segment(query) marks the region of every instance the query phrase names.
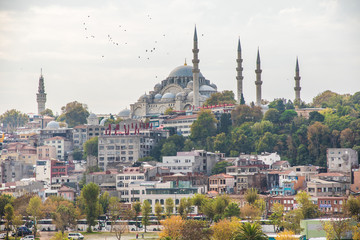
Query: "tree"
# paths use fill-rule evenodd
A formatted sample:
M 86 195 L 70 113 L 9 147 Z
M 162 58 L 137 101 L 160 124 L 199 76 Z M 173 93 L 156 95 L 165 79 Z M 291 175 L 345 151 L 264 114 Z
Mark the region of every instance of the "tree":
M 15 231 L 15 240 L 17 239 L 18 233 L 18 228 L 23 224 L 22 215 L 15 213 L 14 217 L 13 218 L 12 224 Z
M 173 216 L 161 221 L 162 227 L 163 225 L 163 230 L 159 233 L 159 237 L 161 238 L 170 237 L 170 239 L 180 239 L 181 235 L 181 228 L 185 221 L 180 217 L 182 216 Z
M 108 192 L 106 190 L 105 192 L 101 194 L 99 198 L 99 202 L 102 208 L 102 212 L 105 213 L 109 212 L 108 211 L 110 196 Z
M 285 123 L 289 123 L 297 116 L 297 112 L 291 109 L 287 110 L 285 110 L 285 111 L 281 113 L 279 120 L 280 122 Z
M 182 239 L 191 240 L 196 240 L 209 239 L 210 235 L 210 233 L 207 229 L 207 225 L 205 221 L 189 219 L 190 220 L 186 220 L 184 224 L 182 224 L 180 232 L 181 232 L 181 237 Z
M 165 211 L 167 216 L 170 217 L 170 216 L 173 212 L 174 208 L 174 202 L 172 198 L 169 198 L 165 200 Z
M 48 108 L 45 109 L 45 110 L 40 113 L 40 115 L 45 116 L 54 117 L 54 114 L 52 110 Z
M 234 202 L 231 203 L 226 207 L 224 212 L 224 216 L 229 218 L 236 217 L 240 217 L 240 209 L 238 204 Z
M 163 210 L 161 205 L 158 201 L 155 205 L 155 215 L 158 221 L 158 225 L 160 226 L 160 221 L 162 217 L 162 214 Z
M 83 151 L 77 148 L 72 152 L 72 156 L 74 160 L 82 160 L 83 158 Z
M 0 122 L 3 123 L 3 127 L 9 131 L 13 131 L 17 128 L 23 126 L 28 122 L 28 118 L 27 114 L 26 114 L 14 109 L 10 109 L 12 110 L 8 110 L 0 116 Z
M 250 204 L 254 204 L 255 202 L 259 197 L 259 196 L 256 189 L 252 188 L 248 189 L 247 190 L 245 196 L 245 200 Z
M 118 220 L 121 213 L 121 204 L 119 200 L 119 198 L 115 197 L 110 197 L 109 202 L 108 211 L 111 221 L 111 227 L 110 232 L 114 231 L 113 230 L 113 228 L 116 222 L 116 220 Z
M 285 230 L 285 231 L 278 233 L 276 237 L 275 236 L 275 240 L 297 240 L 298 238 L 294 236 L 295 234 L 294 232 Z
M 212 233 L 213 231 L 212 238 L 214 240 L 232 240 L 236 233 L 236 231 L 241 225 L 240 221 L 236 218 L 232 218 L 231 221 L 227 219 L 223 219 L 213 224 L 211 227 Z
M 1 195 L 0 196 L 0 218 L 1 220 L 5 213 L 4 209 L 5 211 L 5 206 L 10 203 L 11 205 L 14 201 L 14 199 L 11 195 L 5 194 Z
M 236 100 L 235 100 L 233 91 L 226 90 L 222 92 L 218 92 L 211 94 L 211 96 L 205 101 L 204 106 L 216 105 L 223 104 L 236 104 Z
M 309 121 L 312 122 L 318 121 L 319 122 L 323 122 L 325 118 L 324 115 L 321 114 L 317 111 L 313 111 L 309 113 Z
M 115 235 L 117 239 L 117 240 L 121 240 L 122 235 L 127 231 L 128 227 L 127 223 L 121 223 L 119 224 L 118 224 L 114 227 Z
M 172 107 L 170 107 L 166 109 L 164 113 L 164 115 L 174 115 L 176 113 Z
M 134 213 L 134 217 L 136 222 L 136 231 L 138 226 L 137 222 L 138 218 L 138 217 L 141 211 L 141 203 L 137 201 L 138 202 L 133 203 L 132 208 L 135 214 Z
M 68 237 L 68 233 L 64 233 L 64 232 L 59 231 L 50 239 L 53 240 L 65 240 L 69 239 Z
M 192 198 L 192 201 L 193 205 L 197 207 L 198 213 L 201 213 L 201 207 L 203 204 L 203 203 L 206 199 L 205 195 L 196 193 Z
M 139 157 L 138 162 L 148 162 L 155 161 L 157 160 L 153 157 L 151 156 L 147 156 L 145 157 L 140 158 Z
M 292 231 L 298 234 L 300 233 L 302 229 L 300 225 L 300 221 L 303 219 L 304 219 L 301 209 L 295 209 L 286 213 L 284 217 L 283 226 L 286 230 Z
M 319 213 L 318 206 L 311 201 L 310 199 L 310 195 L 307 193 L 303 191 L 300 191 L 296 196 L 296 200 L 299 206 L 299 208 L 302 212 L 302 215 L 304 219 L 310 219 L 315 218 L 319 216 Z
M 220 120 L 218 128 L 218 133 L 229 133 L 230 128 L 232 125 L 231 114 L 229 113 L 225 113 L 221 114 Z
M 261 214 L 260 210 L 254 205 L 248 204 L 246 204 L 240 209 L 242 218 L 253 221 L 259 219 Z
M 284 209 L 284 205 L 283 205 L 279 203 L 274 203 L 271 210 L 272 212 L 270 219 L 274 227 L 275 232 L 278 232 L 283 224 Z
M 357 221 L 360 222 L 360 197 L 356 197 L 350 196 L 345 205 L 345 211 L 352 217 Z
M 340 240 L 347 236 L 347 232 L 351 230 L 350 221 L 349 219 L 342 218 L 338 218 L 336 219 L 331 219 L 327 221 L 323 221 L 322 224 L 324 230 L 326 234 L 326 238 L 329 239 L 333 239 Z
M 75 127 L 75 126 L 87 123 L 87 118 L 89 115 L 89 113 L 85 104 L 80 103 L 76 101 L 68 103 L 64 106 L 61 109 L 65 117 L 66 122 L 70 128 Z
M 275 99 L 275 100 L 269 103 L 268 106 L 269 108 L 273 108 L 279 111 L 280 114 L 285 111 L 285 107 L 284 100 L 282 99 Z
M 84 153 L 85 157 L 89 156 L 93 156 L 97 157 L 98 155 L 98 137 L 94 137 L 88 140 L 84 143 Z
M 96 222 L 97 217 L 98 219 L 99 213 L 99 196 L 100 190 L 99 186 L 92 182 L 84 186 L 81 192 L 81 196 L 84 200 L 85 206 L 86 217 L 88 224 L 87 232 L 92 232 L 92 226 L 95 226 Z
M 179 200 L 181 201 L 180 202 L 178 210 L 179 214 L 186 220 L 189 213 L 191 213 L 191 210 L 192 202 L 190 198 L 183 198 Z
M 162 156 L 176 156 L 177 151 L 176 150 L 176 145 L 172 142 L 168 142 L 164 143 L 162 148 L 161 151 Z
M 238 105 L 231 113 L 231 118 L 233 122 L 233 125 L 238 126 L 246 122 L 256 122 L 261 120 L 263 116 L 261 110 L 261 108 L 257 106 L 251 107 L 250 107 L 246 105 Z
M 146 200 L 145 200 L 142 205 L 142 209 L 141 214 L 142 212 L 142 225 L 144 226 L 145 234 L 146 232 L 146 228 L 148 224 L 149 226 L 150 220 L 151 206 L 149 202 Z
M 360 223 L 358 223 L 358 224 L 352 227 L 353 240 L 360 240 Z
M 308 147 L 310 155 L 317 160 L 315 162 L 321 166 L 325 166 L 326 164 L 326 156 L 322 153 L 325 153 L 329 143 L 330 139 L 330 132 L 328 127 L 319 122 L 315 122 L 315 123 L 309 126 L 307 136 L 309 143 Z
M 41 218 L 43 215 L 43 209 L 42 202 L 39 196 L 35 196 L 30 199 L 30 200 L 26 210 L 27 212 L 31 217 L 34 223 L 34 227 L 33 231 L 34 233 L 34 237 L 36 237 L 37 229 L 37 220 L 41 219 Z
M 72 227 L 72 228 L 76 226 L 78 218 L 80 214 L 71 202 L 64 200 L 66 201 L 62 201 L 60 205 L 58 205 L 58 206 L 55 213 L 53 213 L 53 219 L 56 226 L 63 234 L 65 231 L 68 227 Z
M 245 222 L 245 223 L 241 225 L 238 229 L 238 231 L 233 239 L 236 240 L 266 240 L 268 239 L 266 235 L 263 232 L 260 225 L 256 223 L 251 223 Z
M 277 123 L 279 122 L 280 114 L 278 110 L 274 108 L 270 108 L 264 115 L 263 120 L 265 120 L 269 121 L 273 123 Z
M 226 167 L 231 166 L 232 164 L 228 162 L 224 161 L 220 161 L 219 163 L 218 161 L 212 169 L 212 173 L 213 175 L 223 173 L 227 172 L 226 171 Z
M 201 109 L 201 110 L 197 118 L 197 120 L 195 120 L 191 126 L 191 133 L 190 138 L 195 141 L 200 141 L 204 146 L 206 138 L 209 137 L 214 136 L 216 133 L 216 125 L 217 121 L 215 118 L 213 113 L 209 110 Z
M 330 108 L 334 107 L 341 102 L 342 96 L 329 90 L 327 90 L 319 94 L 315 97 L 313 99 L 312 106 L 315 107 L 330 107 Z
M 261 215 L 261 216 L 265 218 L 266 216 L 266 203 L 264 199 L 263 198 L 259 198 L 255 200 L 254 204 L 259 211 Z
M 9 239 L 8 232 L 9 234 L 10 226 L 11 226 L 14 214 L 14 210 L 13 206 L 9 203 L 7 204 L 6 205 L 4 211 L 5 212 L 5 216 L 6 224 L 5 223 L 6 231 L 6 239 Z

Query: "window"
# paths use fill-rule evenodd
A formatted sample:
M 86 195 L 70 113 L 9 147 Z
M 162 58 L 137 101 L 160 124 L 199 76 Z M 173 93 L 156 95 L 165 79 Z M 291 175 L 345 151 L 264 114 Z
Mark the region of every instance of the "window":
M 131 176 L 132 181 L 133 180 L 136 180 L 136 176 Z
M 125 180 L 130 180 L 130 176 L 125 176 Z

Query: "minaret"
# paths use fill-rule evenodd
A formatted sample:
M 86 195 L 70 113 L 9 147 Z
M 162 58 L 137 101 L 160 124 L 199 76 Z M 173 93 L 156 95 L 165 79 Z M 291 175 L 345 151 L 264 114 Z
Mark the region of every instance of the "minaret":
M 42 68 L 41 70 L 41 74 L 39 79 L 39 83 L 37 96 L 38 110 L 38 114 L 39 114 L 45 110 L 46 96 L 44 84 L 44 79 L 42 73 Z
M 300 88 L 300 80 L 301 78 L 299 74 L 299 70 L 298 57 L 296 60 L 296 61 L 295 78 L 294 76 L 295 82 L 295 88 L 294 86 L 295 94 L 295 102 L 297 102 L 297 104 L 300 104 L 301 100 L 300 95 L 301 86 Z
M 194 107 L 199 107 L 199 73 L 200 71 L 198 67 L 199 63 L 198 54 L 199 50 L 198 47 L 198 43 L 196 27 L 195 25 L 194 37 L 193 48 L 192 50 L 193 54 L 193 61 L 192 59 L 193 65 L 193 70 L 192 68 L 193 76 L 193 103 Z
M 256 88 L 256 105 L 259 106 L 261 105 L 261 84 L 262 86 L 261 75 L 262 71 L 260 67 L 260 59 L 259 48 L 257 53 L 256 70 L 255 69 L 256 76 L 256 82 L 255 80 Z
M 240 37 L 238 41 L 237 58 L 237 69 L 236 67 L 237 75 L 236 77 L 237 81 L 237 101 L 239 105 L 241 102 L 241 97 L 243 93 L 243 77 L 242 73 L 243 69 L 242 64 L 243 61 L 241 53 L 241 50 Z

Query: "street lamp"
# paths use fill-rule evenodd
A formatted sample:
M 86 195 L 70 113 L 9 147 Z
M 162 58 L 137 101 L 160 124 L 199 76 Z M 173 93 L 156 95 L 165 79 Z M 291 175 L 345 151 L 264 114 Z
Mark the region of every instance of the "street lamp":
M 177 192 L 175 190 L 174 195 L 175 193 L 175 199 L 174 203 L 175 209 L 175 216 L 177 212 L 176 203 L 176 196 Z

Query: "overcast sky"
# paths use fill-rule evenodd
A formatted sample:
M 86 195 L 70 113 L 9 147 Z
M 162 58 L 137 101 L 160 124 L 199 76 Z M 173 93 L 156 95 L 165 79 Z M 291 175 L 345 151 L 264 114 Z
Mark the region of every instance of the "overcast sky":
M 0 0 L 0 114 L 12 108 L 28 113 L 37 113 L 36 95 L 41 67 L 43 71 L 47 96 L 46 107 L 60 113 L 61 107 L 74 100 L 88 105 L 89 111 L 96 113 L 117 113 L 136 101 L 144 92 L 148 93 L 155 84 L 166 78 L 175 67 L 184 64 L 184 58 L 191 64 L 193 32 L 196 23 L 198 31 L 200 70 L 205 77 L 218 86 L 218 90 L 233 90 L 236 94 L 236 55 L 237 41 L 240 36 L 243 53 L 244 96 L 247 103 L 255 100 L 255 67 L 257 47 L 260 51 L 263 83 L 262 87 L 263 99 L 271 100 L 281 97 L 294 100 L 294 75 L 296 55 L 299 59 L 301 82 L 301 98 L 310 103 L 313 97 L 327 89 L 340 93 L 353 93 L 360 90 L 360 1 L 318 1 L 314 0 L 282 1 L 257 0 L 251 1 L 229 0 L 225 1 L 205 0 L 151 0 L 129 0 L 107 1 L 85 0 L 81 1 L 65 0 L 60 1 L 42 0 Z

